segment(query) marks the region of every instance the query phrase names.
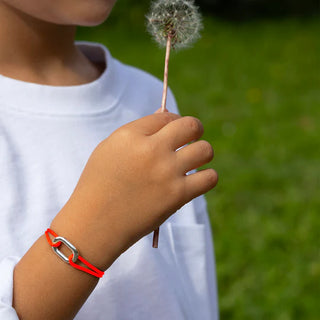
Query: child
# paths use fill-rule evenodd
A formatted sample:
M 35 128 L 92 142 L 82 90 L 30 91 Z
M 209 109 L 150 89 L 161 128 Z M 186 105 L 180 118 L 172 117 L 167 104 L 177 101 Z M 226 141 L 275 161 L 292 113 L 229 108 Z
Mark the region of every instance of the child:
M 217 174 L 212 168 L 186 175 L 190 171 L 210 162 L 213 156 L 213 150 L 208 142 L 199 140 L 203 132 L 200 121 L 192 117 L 180 117 L 171 92 L 168 99 L 169 113 L 152 114 L 161 99 L 161 82 L 141 71 L 125 65 L 114 59 L 102 44 L 83 42 L 73 43 L 77 25 L 92 26 L 102 23 L 111 11 L 116 0 L 0 0 L 0 156 L 0 319 L 64 320 L 69 319 L 217 319 L 216 285 L 211 234 L 203 195 L 217 184 Z M 160 225 L 159 249 L 152 248 L 152 231 Z M 76 259 L 76 251 L 60 238 L 53 240 L 56 236 L 61 236 L 75 246 L 83 260 Z M 68 258 L 65 264 L 57 255 Z M 97 271 L 94 275 L 88 273 L 89 268 Z M 106 275 L 99 281 L 104 270 Z

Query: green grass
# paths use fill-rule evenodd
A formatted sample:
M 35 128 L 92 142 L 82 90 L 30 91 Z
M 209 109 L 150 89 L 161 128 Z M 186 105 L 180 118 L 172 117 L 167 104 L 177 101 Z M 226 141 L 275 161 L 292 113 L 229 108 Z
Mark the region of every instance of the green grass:
M 213 165 L 220 174 L 219 186 L 207 195 L 215 242 L 221 315 L 221 319 L 319 319 L 320 313 L 320 194 L 320 130 L 320 20 L 301 21 L 293 20 L 252 22 L 238 25 L 206 18 L 202 40 L 192 49 L 174 54 L 171 62 L 170 85 L 176 96 L 182 114 L 201 118 L 205 128 L 204 138 L 210 141 L 214 147 L 216 156 Z M 114 56 L 125 62 L 142 68 L 161 78 L 163 71 L 164 52 L 156 47 L 144 31 L 141 12 L 132 10 L 123 19 L 119 17 L 93 29 L 79 28 L 78 38 L 102 42 L 108 46 Z

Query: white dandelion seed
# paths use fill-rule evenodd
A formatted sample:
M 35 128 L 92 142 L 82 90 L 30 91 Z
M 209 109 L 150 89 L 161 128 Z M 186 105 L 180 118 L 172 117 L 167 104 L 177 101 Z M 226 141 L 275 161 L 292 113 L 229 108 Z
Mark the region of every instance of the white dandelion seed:
M 194 3 L 194 0 L 157 0 L 152 2 L 150 13 L 146 16 L 147 20 L 147 28 L 158 44 L 163 47 L 166 47 L 166 52 L 164 78 L 164 84 L 161 108 L 161 112 L 167 112 L 166 105 L 168 85 L 168 77 L 170 53 L 171 48 L 178 49 L 188 47 L 200 37 L 200 31 L 202 28 L 202 19 L 197 7 Z M 154 231 L 153 243 L 153 247 L 157 248 L 158 246 L 159 228 Z
M 200 32 L 202 28 L 202 21 L 201 16 L 196 5 L 195 5 L 193 0 L 157 0 L 152 3 L 150 13 L 146 16 L 147 20 L 147 29 L 159 45 L 165 47 L 167 44 L 167 39 L 170 35 L 172 42 L 172 47 L 175 49 L 181 49 L 189 46 L 197 40 L 200 36 Z

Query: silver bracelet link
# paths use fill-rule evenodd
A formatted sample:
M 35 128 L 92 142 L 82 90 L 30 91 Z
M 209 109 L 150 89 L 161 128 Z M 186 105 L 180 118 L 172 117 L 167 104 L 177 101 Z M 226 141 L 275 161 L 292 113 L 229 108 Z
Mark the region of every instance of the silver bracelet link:
M 78 259 L 79 253 L 77 249 L 67 240 L 63 237 L 60 236 L 56 237 L 51 241 L 55 244 L 58 242 L 61 242 L 65 244 L 71 251 L 73 255 L 72 260 L 75 263 Z M 52 250 L 65 262 L 69 264 L 70 264 L 69 261 L 68 257 L 65 256 L 58 248 L 59 247 L 52 247 Z

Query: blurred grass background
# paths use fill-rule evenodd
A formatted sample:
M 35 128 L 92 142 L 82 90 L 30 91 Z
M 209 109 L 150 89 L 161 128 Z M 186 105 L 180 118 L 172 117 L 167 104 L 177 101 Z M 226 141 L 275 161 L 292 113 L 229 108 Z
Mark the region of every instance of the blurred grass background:
M 170 69 L 170 86 L 174 92 L 182 114 L 201 118 L 205 128 L 204 138 L 211 142 L 214 147 L 216 155 L 213 165 L 219 173 L 220 181 L 215 191 L 208 193 L 207 198 L 215 241 L 221 319 L 320 319 L 320 194 L 320 143 L 320 23 L 319 16 L 301 17 L 264 18 L 244 20 L 236 22 L 208 15 L 204 19 L 205 28 L 202 39 L 191 49 L 173 54 Z M 139 2 L 120 0 L 109 19 L 102 25 L 92 28 L 79 28 L 76 39 L 103 42 L 115 57 L 124 62 L 141 68 L 162 79 L 163 72 L 164 51 L 157 48 L 145 31 L 144 16 L 148 1 Z

